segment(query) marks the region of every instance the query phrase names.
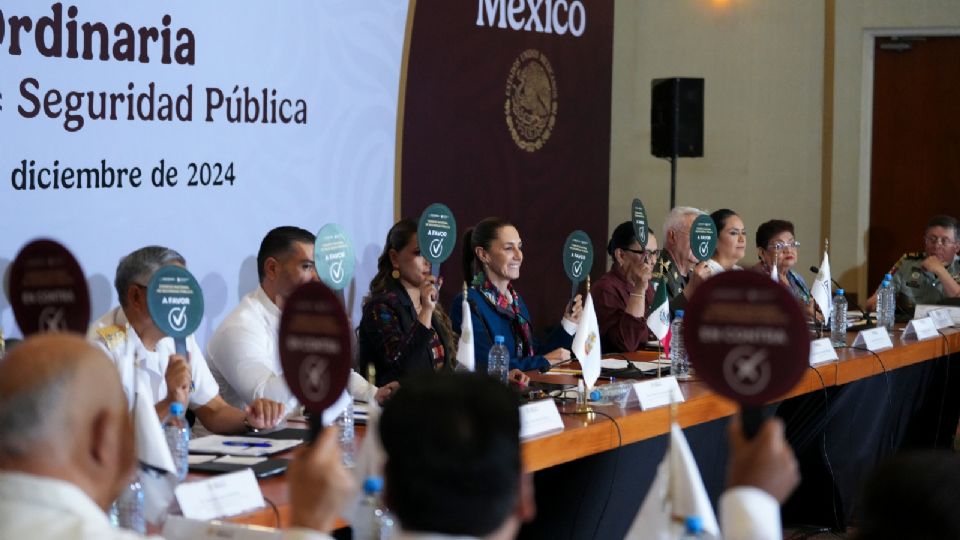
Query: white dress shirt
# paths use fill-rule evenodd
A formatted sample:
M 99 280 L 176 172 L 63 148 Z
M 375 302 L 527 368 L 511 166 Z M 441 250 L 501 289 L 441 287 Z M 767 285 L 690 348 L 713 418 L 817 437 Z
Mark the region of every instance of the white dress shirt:
M 214 333 L 207 347 L 211 372 L 219 384 L 223 398 L 230 404 L 241 409 L 256 399 L 264 398 L 284 403 L 288 413 L 295 413 L 298 409 L 297 399 L 290 391 L 285 381 L 279 357 L 278 334 L 281 312 L 260 286 L 244 297 L 239 304 L 224 320 Z M 348 387 L 351 395 L 357 400 L 373 402 L 377 388 L 351 369 Z
M 34 538 L 46 540 L 70 539 L 75 540 L 163 540 L 157 536 L 145 537 L 131 531 L 114 528 L 101 508 L 85 493 L 73 484 L 56 479 L 14 472 L 0 472 L 0 539 L 19 539 Z M 321 532 L 304 529 L 290 529 L 282 532 L 283 540 L 330 540 L 329 536 Z
M 165 374 L 170 356 L 176 353 L 173 338 L 165 337 L 158 341 L 154 351 L 148 351 L 133 328 L 129 323 L 121 307 L 116 307 L 92 324 L 87 336 L 88 340 L 97 345 L 107 354 L 118 368 L 129 406 L 132 408 L 136 385 L 137 367 L 140 367 L 140 376 L 146 376 L 149 387 L 153 394 L 151 403 L 155 404 L 167 397 L 167 389 Z M 219 387 L 208 367 L 202 352 L 193 335 L 186 337 L 187 350 L 194 388 L 190 395 L 189 409 L 195 409 L 205 405 L 218 395 Z
M 0 539 L 25 539 L 34 538 L 48 540 L 60 539 L 83 540 L 127 540 L 144 539 L 141 535 L 113 527 L 104 511 L 80 489 L 71 483 L 55 479 L 13 472 L 0 472 Z
M 719 501 L 721 529 L 725 540 L 780 540 L 782 536 L 782 526 L 780 516 L 780 506 L 777 500 L 766 492 L 758 488 L 741 486 L 728 489 L 722 495 Z

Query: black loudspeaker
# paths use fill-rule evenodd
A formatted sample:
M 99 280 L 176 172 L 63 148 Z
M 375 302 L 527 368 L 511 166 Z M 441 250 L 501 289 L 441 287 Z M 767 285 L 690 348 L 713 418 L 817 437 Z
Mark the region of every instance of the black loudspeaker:
M 704 78 L 686 78 L 674 77 L 652 80 L 651 119 L 651 153 L 657 157 L 703 157 Z

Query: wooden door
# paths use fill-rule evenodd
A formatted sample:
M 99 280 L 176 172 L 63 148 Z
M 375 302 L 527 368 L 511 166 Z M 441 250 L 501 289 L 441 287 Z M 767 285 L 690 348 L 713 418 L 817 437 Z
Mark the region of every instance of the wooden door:
M 875 67 L 869 245 L 868 250 L 868 287 L 871 292 L 879 285 L 883 275 L 903 252 L 923 250 L 922 238 L 925 222 L 935 214 L 947 214 L 956 217 L 960 214 L 960 37 L 877 38 L 875 46 Z

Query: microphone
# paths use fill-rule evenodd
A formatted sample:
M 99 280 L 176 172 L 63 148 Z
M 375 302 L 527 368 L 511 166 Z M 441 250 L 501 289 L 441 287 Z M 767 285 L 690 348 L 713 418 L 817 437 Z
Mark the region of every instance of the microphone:
M 820 270 L 819 266 L 810 266 L 809 270 L 815 274 L 819 274 Z M 838 289 L 843 289 L 843 287 L 835 280 L 834 280 L 831 275 L 831 281 L 835 286 Z
M 865 318 L 869 320 L 869 315 L 866 311 L 862 309 L 860 305 L 851 305 L 850 307 L 863 311 Z M 810 266 L 809 270 L 815 274 L 819 274 L 820 268 L 814 265 L 815 266 Z M 831 277 L 831 281 L 837 289 L 843 289 L 843 287 L 835 280 Z
M 537 369 L 541 373 L 546 373 L 550 371 L 554 367 L 566 364 L 575 360 L 576 360 L 575 356 L 571 354 L 571 358 L 560 362 L 556 364 L 548 364 Z

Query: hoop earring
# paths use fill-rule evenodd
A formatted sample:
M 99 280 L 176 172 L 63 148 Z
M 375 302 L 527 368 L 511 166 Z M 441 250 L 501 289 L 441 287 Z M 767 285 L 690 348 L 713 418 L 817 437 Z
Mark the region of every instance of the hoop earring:
M 400 273 L 398 269 L 399 268 L 393 268 L 393 269 L 390 275 L 393 279 L 398 280 L 400 277 Z

